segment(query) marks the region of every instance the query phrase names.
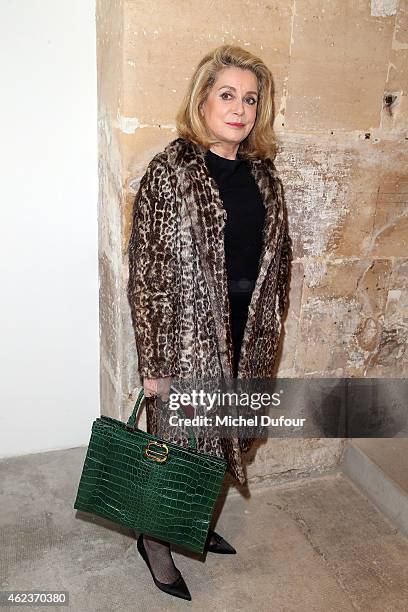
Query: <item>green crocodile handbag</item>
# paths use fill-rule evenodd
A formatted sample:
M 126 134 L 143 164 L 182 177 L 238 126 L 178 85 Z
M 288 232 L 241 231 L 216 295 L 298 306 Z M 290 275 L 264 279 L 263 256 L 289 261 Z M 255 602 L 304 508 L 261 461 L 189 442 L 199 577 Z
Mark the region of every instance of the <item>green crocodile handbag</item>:
M 227 466 L 225 459 L 197 451 L 195 438 L 190 429 L 188 448 L 162 440 L 136 427 L 136 417 L 144 395 L 143 386 L 138 393 L 135 405 L 127 423 L 102 415 L 93 422 L 91 436 L 74 505 L 76 509 L 94 514 L 146 534 L 200 553 L 203 552 L 215 503 L 218 496 Z

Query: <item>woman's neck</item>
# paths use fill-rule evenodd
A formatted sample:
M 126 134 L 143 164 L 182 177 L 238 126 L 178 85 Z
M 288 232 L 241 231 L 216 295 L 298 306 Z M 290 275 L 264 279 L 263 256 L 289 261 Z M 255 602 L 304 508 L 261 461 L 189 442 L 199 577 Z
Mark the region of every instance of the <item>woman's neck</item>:
M 218 155 L 227 159 L 234 160 L 238 159 L 237 158 L 237 153 L 239 145 L 235 145 L 231 148 L 226 148 L 225 146 L 221 145 L 212 145 L 209 150 L 217 155 Z

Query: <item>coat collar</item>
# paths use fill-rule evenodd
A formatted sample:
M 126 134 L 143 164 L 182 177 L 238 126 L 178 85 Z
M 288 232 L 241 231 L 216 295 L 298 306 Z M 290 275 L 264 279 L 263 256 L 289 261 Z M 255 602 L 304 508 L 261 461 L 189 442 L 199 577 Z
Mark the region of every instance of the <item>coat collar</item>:
M 224 230 L 226 214 L 216 181 L 210 176 L 205 161 L 206 148 L 181 137 L 168 144 L 165 150 L 169 164 L 177 171 L 180 193 L 190 217 L 201 261 L 208 287 L 215 323 L 222 369 L 225 377 L 233 377 L 233 349 L 231 331 L 231 317 L 228 293 L 228 283 L 224 245 Z M 250 170 L 260 191 L 266 212 L 263 234 L 263 242 L 258 271 L 258 275 L 249 307 L 248 317 L 242 344 L 238 377 L 251 377 L 251 365 L 247 358 L 248 350 L 258 332 L 256 314 L 262 287 L 279 239 L 277 228 L 281 219 L 281 208 L 278 204 L 280 191 L 277 183 L 275 166 L 271 160 L 249 160 Z

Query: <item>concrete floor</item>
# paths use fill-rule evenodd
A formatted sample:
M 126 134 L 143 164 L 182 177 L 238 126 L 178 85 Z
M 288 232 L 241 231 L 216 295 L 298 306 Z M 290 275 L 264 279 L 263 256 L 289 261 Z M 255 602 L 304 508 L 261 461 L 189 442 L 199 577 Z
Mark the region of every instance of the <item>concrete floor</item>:
M 216 528 L 238 549 L 238 554 L 225 556 L 208 553 L 206 558 L 175 552 L 173 556 L 189 587 L 193 600 L 189 602 L 167 596 L 154 586 L 147 568 L 136 552 L 134 532 L 72 509 L 86 448 L 66 450 L 0 460 L 1 487 L 0 544 L 1 556 L 0 585 L 2 590 L 22 589 L 69 590 L 70 606 L 45 608 L 85 612 L 178 610 L 215 611 L 257 610 L 279 612 L 408 611 L 408 539 L 394 527 L 343 473 L 333 473 L 273 487 L 252 488 L 250 498 L 246 499 L 231 489 Z

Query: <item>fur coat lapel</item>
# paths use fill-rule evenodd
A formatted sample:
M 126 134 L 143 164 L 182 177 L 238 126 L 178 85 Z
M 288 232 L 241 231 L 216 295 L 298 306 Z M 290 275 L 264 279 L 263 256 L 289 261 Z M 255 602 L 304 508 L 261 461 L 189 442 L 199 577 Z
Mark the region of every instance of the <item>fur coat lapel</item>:
M 177 168 L 181 196 L 184 200 L 189 211 L 202 265 L 208 286 L 216 328 L 221 365 L 224 376 L 232 377 L 232 358 L 233 354 L 228 285 L 224 246 L 224 228 L 227 215 L 222 202 L 217 184 L 208 171 L 205 161 L 205 148 L 178 137 L 165 148 L 171 164 Z M 281 194 L 274 164 L 268 160 L 249 160 L 250 170 L 260 191 L 266 211 L 262 250 L 258 270 L 258 275 L 249 307 L 247 323 L 241 349 L 241 356 L 238 377 L 249 377 L 254 374 L 248 368 L 247 360 L 249 347 L 254 344 L 254 337 L 257 332 L 257 322 L 256 317 L 258 304 L 271 261 L 279 252 L 283 237 L 283 206 L 279 205 Z M 197 197 L 198 192 L 205 197 Z

